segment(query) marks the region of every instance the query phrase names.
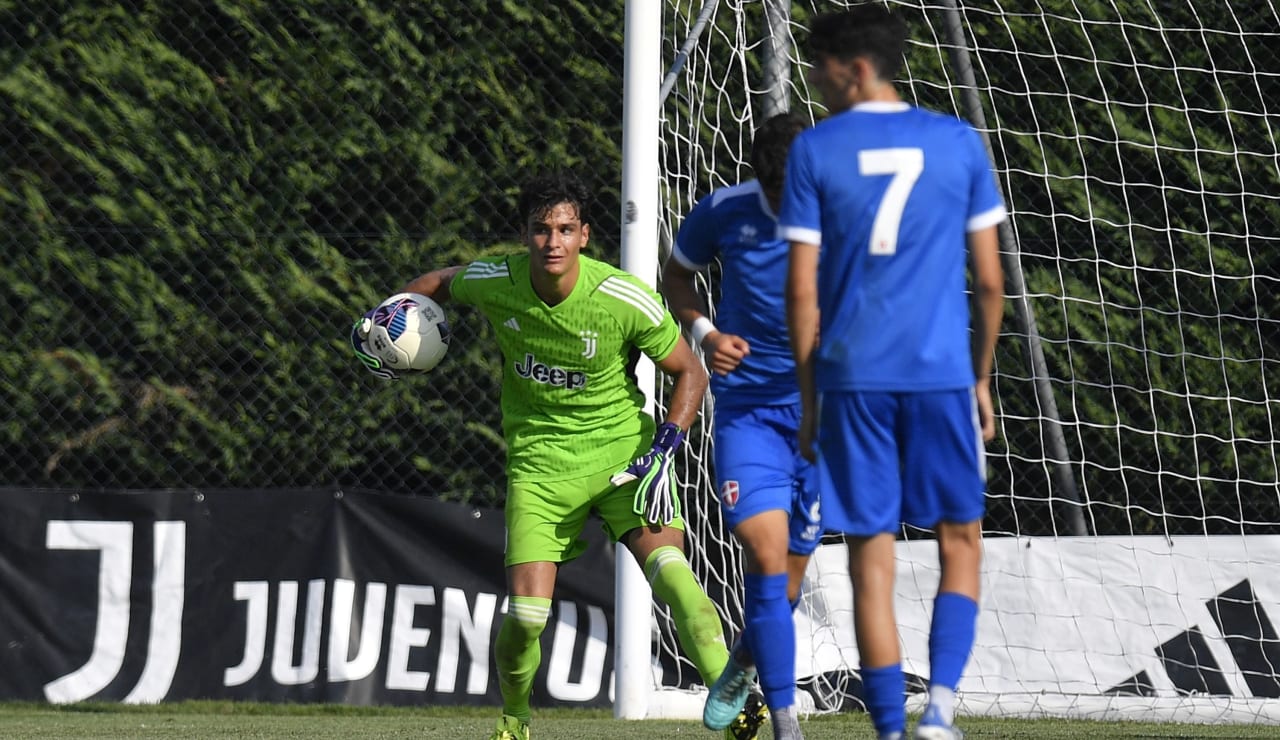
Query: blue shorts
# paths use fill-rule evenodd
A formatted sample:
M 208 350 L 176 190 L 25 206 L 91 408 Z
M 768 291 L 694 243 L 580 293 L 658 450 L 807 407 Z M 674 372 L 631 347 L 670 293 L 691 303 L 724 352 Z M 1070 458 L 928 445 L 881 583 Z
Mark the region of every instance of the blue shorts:
M 820 542 L 822 526 L 815 467 L 798 454 L 797 433 L 800 413 L 798 405 L 751 407 L 717 407 L 715 414 L 715 442 L 714 459 L 721 507 L 727 525 L 734 530 L 744 520 L 766 511 L 781 510 L 789 513 L 790 523 L 789 551 L 801 555 L 811 555 Z
M 899 530 L 902 523 L 921 528 L 933 528 L 941 521 L 963 523 L 981 519 L 985 510 L 985 452 L 972 389 L 929 392 L 827 392 L 822 396 L 819 429 L 819 476 L 823 502 L 823 523 L 827 530 L 863 537 Z

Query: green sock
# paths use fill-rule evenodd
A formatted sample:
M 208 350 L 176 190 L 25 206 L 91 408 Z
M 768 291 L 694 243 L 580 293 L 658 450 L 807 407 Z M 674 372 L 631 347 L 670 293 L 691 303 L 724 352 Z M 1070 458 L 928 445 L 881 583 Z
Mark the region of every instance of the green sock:
M 729 657 L 723 633 L 723 626 L 718 613 L 692 572 L 683 552 L 672 545 L 658 548 L 650 554 L 644 565 L 645 574 L 655 594 L 671 608 L 680 644 L 685 653 L 695 665 L 705 685 L 711 686 L 723 671 Z
M 530 697 L 533 683 L 541 658 L 540 636 L 549 617 L 551 605 L 551 599 L 533 597 L 511 596 L 509 600 L 508 612 L 502 622 L 495 646 L 495 660 L 497 667 L 504 714 L 514 716 L 527 723 L 531 720 Z

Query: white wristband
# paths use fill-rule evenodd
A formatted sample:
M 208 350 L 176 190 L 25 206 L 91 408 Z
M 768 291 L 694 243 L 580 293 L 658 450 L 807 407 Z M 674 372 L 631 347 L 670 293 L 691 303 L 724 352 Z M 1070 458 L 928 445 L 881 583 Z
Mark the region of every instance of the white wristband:
M 695 345 L 700 348 L 707 335 L 718 330 L 712 321 L 705 316 L 701 316 L 694 321 L 691 327 L 691 335 Z

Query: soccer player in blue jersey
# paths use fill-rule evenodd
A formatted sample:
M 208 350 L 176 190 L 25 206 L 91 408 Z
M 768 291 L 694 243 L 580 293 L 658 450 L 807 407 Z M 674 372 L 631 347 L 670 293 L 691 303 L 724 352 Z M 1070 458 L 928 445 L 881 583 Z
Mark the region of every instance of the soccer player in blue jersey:
M 786 304 L 789 330 L 802 396 L 801 450 L 817 457 L 825 528 L 846 534 L 855 608 L 855 626 L 866 704 L 880 738 L 902 738 L 905 732 L 904 681 L 894 609 L 895 535 L 902 523 L 936 531 L 941 571 L 929 635 L 929 704 L 914 733 L 919 740 L 950 740 L 961 736 L 954 726 L 955 692 L 974 640 L 978 610 L 985 475 L 983 441 L 995 437 L 989 378 L 1004 303 L 996 226 L 1007 217 L 982 140 L 973 128 L 957 118 L 916 108 L 902 101 L 891 81 L 902 63 L 906 39 L 903 22 L 878 4 L 813 18 L 808 43 L 813 65 L 808 77 L 832 114 L 796 139 L 789 154 L 779 231 L 791 244 Z M 972 316 L 966 289 L 966 255 L 972 281 Z
M 752 138 L 751 163 L 756 179 L 719 189 L 700 200 L 683 221 L 663 273 L 663 290 L 672 311 L 691 332 L 713 370 L 711 384 L 715 401 L 715 467 L 723 518 L 742 544 L 746 558 L 744 629 L 725 671 L 713 687 L 704 709 L 704 723 L 715 731 L 731 725 L 757 674 L 771 715 L 776 739 L 801 738 L 795 707 L 795 633 L 791 610 L 799 597 L 805 567 L 820 538 L 819 507 L 810 464 L 800 456 L 797 444 L 801 401 L 793 361 L 785 332 L 784 291 L 789 243 L 776 235 L 776 212 L 781 195 L 787 152 L 794 137 L 808 126 L 806 118 L 782 113 L 767 120 Z M 694 279 L 718 259 L 721 271 L 715 324 L 708 318 Z M 745 718 L 760 717 L 749 703 Z

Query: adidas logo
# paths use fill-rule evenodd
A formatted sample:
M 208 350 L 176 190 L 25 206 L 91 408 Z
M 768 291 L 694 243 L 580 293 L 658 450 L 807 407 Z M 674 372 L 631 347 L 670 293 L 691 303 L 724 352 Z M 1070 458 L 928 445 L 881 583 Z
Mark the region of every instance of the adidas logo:
M 1280 680 L 1274 667 L 1280 664 L 1280 645 L 1277 640 L 1277 632 L 1247 578 L 1205 603 L 1218 630 L 1223 636 L 1248 688 L 1254 697 L 1280 698 Z M 1192 695 L 1202 694 L 1229 695 L 1234 694 L 1224 674 L 1224 670 L 1213 656 L 1204 633 L 1197 624 L 1155 648 L 1156 656 L 1179 694 Z M 1151 678 L 1144 670 L 1112 687 L 1106 694 L 1151 696 L 1157 694 Z
M 520 328 L 515 318 L 511 317 L 504 322 L 504 326 L 505 326 L 515 331 L 519 332 Z

